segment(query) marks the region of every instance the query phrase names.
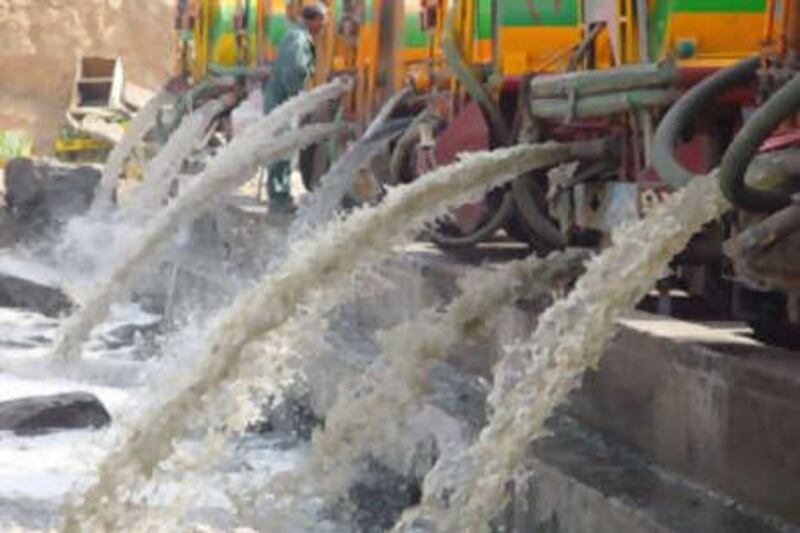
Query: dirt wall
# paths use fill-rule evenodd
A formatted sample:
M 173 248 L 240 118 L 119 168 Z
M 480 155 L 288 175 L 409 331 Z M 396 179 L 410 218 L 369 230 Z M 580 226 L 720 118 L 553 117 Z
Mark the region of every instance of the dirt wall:
M 77 58 L 83 55 L 122 56 L 128 81 L 149 88 L 157 88 L 167 77 L 172 66 L 173 20 L 173 0 L 0 0 L 0 92 L 0 129 L 17 128 L 25 129 L 35 136 L 37 152 L 46 153 L 50 151 L 69 101 Z

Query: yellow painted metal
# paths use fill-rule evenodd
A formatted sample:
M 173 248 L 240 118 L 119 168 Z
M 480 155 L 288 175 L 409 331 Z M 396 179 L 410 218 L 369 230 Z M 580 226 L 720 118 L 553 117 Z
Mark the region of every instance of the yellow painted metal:
M 199 12 L 195 24 L 194 47 L 195 60 L 192 65 L 192 74 L 195 79 L 199 79 L 206 75 L 208 63 L 209 26 L 211 22 L 211 6 L 212 0 L 200 0 Z
M 379 58 L 380 36 L 379 16 L 384 0 L 375 0 L 373 4 L 373 16 L 371 20 L 365 21 L 359 29 L 357 44 L 354 51 L 354 57 L 349 64 L 345 60 L 343 67 L 354 66 L 356 73 L 356 89 L 350 104 L 354 114 L 359 124 L 366 124 L 375 105 L 374 98 L 377 81 L 377 67 Z
M 499 56 L 498 72 L 502 75 L 509 76 L 525 75 L 534 72 L 551 72 L 564 70 L 567 64 L 569 53 L 581 39 L 581 24 L 572 26 L 556 26 L 542 25 L 512 26 L 500 25 L 497 33 Z M 486 40 L 485 44 L 481 43 L 476 54 L 476 59 L 485 64 L 492 60 L 491 40 Z M 582 2 L 578 1 L 579 17 Z
M 62 161 L 79 162 L 102 162 L 107 156 L 108 152 L 111 148 L 110 144 L 88 137 L 83 136 L 75 137 L 65 137 L 63 136 L 55 141 L 54 146 L 55 157 Z
M 499 31 L 500 71 L 503 75 L 520 75 L 535 72 L 545 72 L 561 70 L 566 66 L 568 54 L 580 39 L 580 27 L 551 27 L 541 26 L 536 28 L 518 27 L 504 27 Z
M 77 138 L 61 138 L 55 141 L 55 151 L 57 155 L 74 152 L 79 152 L 95 150 L 101 150 L 109 147 L 109 144 L 87 137 L 81 137 Z
M 474 0 L 456 0 L 452 12 L 454 16 L 453 25 L 453 36 L 457 47 L 467 63 L 475 63 L 475 58 L 470 55 L 474 53 L 473 41 L 474 39 L 474 8 L 475 4 Z M 460 87 L 457 79 L 454 76 L 451 80 L 451 89 L 454 94 L 458 94 Z
M 692 57 L 678 58 L 679 65 L 689 67 L 715 67 L 727 65 L 745 56 L 759 52 L 766 14 L 746 12 L 707 13 L 673 12 L 667 17 L 663 48 L 664 55 L 675 56 L 676 45 L 681 41 L 695 42 L 697 53 Z M 586 20 L 582 2 L 578 1 L 579 22 L 574 27 L 533 25 L 525 26 L 503 26 L 499 27 L 500 72 L 504 75 L 518 75 L 533 72 L 562 71 L 566 66 L 569 53 L 580 40 L 585 30 L 583 26 Z M 634 0 L 613 0 L 614 19 L 595 39 L 595 68 L 609 68 L 619 63 L 634 63 L 639 61 L 639 39 Z M 491 56 L 491 41 L 485 39 L 474 44 L 473 63 L 486 63 Z M 650 9 L 655 9 L 656 0 L 649 0 Z
M 194 79 L 200 79 L 207 75 L 209 65 L 214 64 L 227 67 L 242 66 L 253 67 L 262 64 L 274 56 L 274 49 L 270 45 L 269 36 L 265 30 L 272 13 L 281 14 L 286 10 L 283 0 L 195 0 L 195 22 L 191 47 L 191 63 L 188 67 L 189 72 Z M 246 28 L 236 29 L 237 14 L 246 10 L 251 18 Z
M 764 13 L 675 13 L 670 18 L 666 42 L 668 49 L 674 50 L 680 41 L 694 42 L 697 52 L 691 57 L 679 60 L 679 65 L 689 67 L 718 67 L 728 65 L 748 55 L 751 55 L 760 51 L 766 17 Z

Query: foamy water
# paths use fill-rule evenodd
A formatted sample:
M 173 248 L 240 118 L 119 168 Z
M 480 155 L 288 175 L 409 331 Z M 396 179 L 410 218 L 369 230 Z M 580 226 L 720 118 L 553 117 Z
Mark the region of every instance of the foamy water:
M 357 173 L 368 165 L 375 156 L 379 154 L 396 135 L 377 135 L 380 129 L 386 126 L 388 118 L 400 102 L 411 94 L 411 89 L 407 88 L 396 93 L 386 101 L 368 127 L 362 137 L 352 144 L 344 154 L 335 161 L 331 167 L 320 180 L 320 184 L 314 192 L 306 196 L 299 206 L 297 216 L 290 229 L 290 239 L 294 241 L 306 238 L 321 225 L 329 221 L 340 207 L 342 200 L 353 188 Z
M 157 210 L 165 201 L 173 181 L 177 177 L 182 164 L 205 136 L 215 118 L 221 114 L 230 103 L 225 98 L 208 102 L 185 117 L 178 128 L 170 137 L 165 145 L 147 165 L 144 174 L 144 182 L 137 188 L 132 197 L 126 200 L 123 206 L 123 211 L 119 216 L 126 218 L 141 219 Z
M 313 434 L 311 456 L 296 469 L 273 479 L 265 486 L 248 487 L 248 497 L 260 502 L 255 508 L 268 516 L 266 499 L 281 500 L 284 515 L 303 515 L 303 503 L 312 495 L 327 505 L 334 505 L 340 498 L 347 498 L 347 492 L 362 475 L 366 457 L 376 458 L 398 471 L 403 471 L 407 456 L 424 438 L 411 419 L 419 415 L 433 387 L 433 372 L 436 364 L 448 357 L 458 343 L 486 335 L 494 329 L 503 309 L 521 298 L 532 298 L 550 294 L 578 276 L 588 255 L 581 251 L 557 252 L 547 259 L 534 257 L 512 262 L 489 271 L 478 270 L 462 281 L 463 293 L 442 310 L 430 309 L 381 336 L 382 351 L 356 385 L 349 384 L 341 389 L 336 402 L 325 414 L 325 427 Z M 457 448 L 464 444 L 458 431 L 443 431 L 426 425 L 423 430 L 437 433 L 438 449 Z
M 113 147 L 106 161 L 101 179 L 97 187 L 91 211 L 95 212 L 107 210 L 113 203 L 112 198 L 126 161 L 137 143 L 141 142 L 147 133 L 155 126 L 159 112 L 165 107 L 176 102 L 176 96 L 167 89 L 163 89 L 147 102 L 145 106 L 137 112 L 127 129 L 121 141 Z
M 206 403 L 208 393 L 238 385 L 250 377 L 242 371 L 248 369 L 254 354 L 245 346 L 282 326 L 315 291 L 334 286 L 356 266 L 373 260 L 409 231 L 453 207 L 485 194 L 486 190 L 533 168 L 552 165 L 584 152 L 588 144 L 562 145 L 551 143 L 539 146 L 521 146 L 485 154 L 471 154 L 461 162 L 438 170 L 405 187 L 391 191 L 380 206 L 358 211 L 344 221 L 337 221 L 293 249 L 282 267 L 244 295 L 218 317 L 204 340 L 191 368 L 183 368 L 171 383 L 172 389 L 146 409 L 129 429 L 128 439 L 110 453 L 99 469 L 97 482 L 67 507 L 65 527 L 66 531 L 78 531 L 86 527 L 117 529 L 136 522 L 136 514 L 129 515 L 125 502 L 133 496 L 143 480 L 150 478 L 163 460 L 173 453 L 175 439 L 182 435 L 188 422 L 195 421 L 209 407 Z M 590 152 L 596 153 L 598 144 L 589 143 Z
M 120 210 L 91 209 L 87 214 L 72 219 L 65 225 L 55 244 L 51 260 L 61 273 L 69 277 L 77 296 L 86 297 L 86 287 L 94 284 L 96 279 L 108 274 L 113 258 L 121 254 L 127 245 L 131 233 L 150 216 L 163 205 L 172 181 L 177 177 L 180 167 L 208 130 L 212 122 L 227 106 L 227 101 L 215 100 L 186 116 L 166 144 L 147 165 L 144 171 L 144 180 L 124 202 Z M 104 171 L 113 172 L 108 169 L 116 163 L 110 159 Z M 103 242 L 102 248 L 96 245 Z
M 181 224 L 185 224 L 203 213 L 225 192 L 234 190 L 250 179 L 258 166 L 287 157 L 299 148 L 317 142 L 338 132 L 341 128 L 335 125 L 312 125 L 276 136 L 277 130 L 288 121 L 287 116 L 302 115 L 310 112 L 325 101 L 339 96 L 347 90 L 347 82 L 336 81 L 304 93 L 290 100 L 249 128 L 245 134 L 234 140 L 210 162 L 204 172 L 193 180 L 175 201 L 154 214 L 142 228 L 131 227 L 125 250 L 113 259 L 113 265 L 104 279 L 94 280 L 94 291 L 82 301 L 81 309 L 64 324 L 53 351 L 54 359 L 68 361 L 80 359 L 81 346 L 93 328 L 107 316 L 110 305 L 121 297 L 169 239 Z M 273 117 L 279 117 L 276 125 Z
M 691 237 L 707 223 L 720 216 L 727 207 L 715 179 L 704 177 L 693 180 L 688 186 L 674 194 L 644 219 L 618 228 L 614 233 L 612 246 L 592 261 L 572 292 L 547 310 L 540 318 L 538 326 L 526 343 L 508 350 L 496 367 L 493 389 L 489 397 L 494 413 L 476 443 L 468 451 L 441 461 L 425 480 L 423 506 L 408 513 L 396 530 L 413 530 L 414 518 L 421 516 L 434 521 L 437 531 L 487 531 L 489 521 L 504 508 L 506 483 L 524 459 L 528 443 L 543 433 L 543 425 L 554 409 L 576 387 L 587 368 L 597 365 L 605 347 L 614 334 L 616 321 L 639 302 L 663 273 L 670 260 L 684 248 Z

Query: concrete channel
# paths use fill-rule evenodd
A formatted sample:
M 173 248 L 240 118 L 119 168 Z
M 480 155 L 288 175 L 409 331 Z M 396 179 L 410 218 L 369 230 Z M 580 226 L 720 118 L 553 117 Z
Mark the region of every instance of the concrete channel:
M 617 334 L 598 368 L 586 374 L 582 386 L 549 422 L 551 435 L 531 443 L 529 458 L 509 487 L 512 502 L 496 522 L 497 531 L 534 533 L 583 532 L 730 532 L 743 533 L 800 531 L 800 359 L 796 352 L 765 346 L 749 336 L 746 326 L 738 323 L 692 322 L 637 311 L 619 324 Z M 457 292 L 457 278 L 478 265 L 519 255 L 520 249 L 497 247 L 460 257 L 449 256 L 423 245 L 414 245 L 395 260 L 397 295 L 402 294 L 405 309 L 425 307 L 450 298 Z M 537 306 L 521 301 L 502 320 L 501 325 L 486 343 L 460 347 L 450 362 L 487 378 L 503 344 L 518 335 L 529 333 L 536 323 Z M 402 275 L 408 269 L 423 273 L 422 277 Z

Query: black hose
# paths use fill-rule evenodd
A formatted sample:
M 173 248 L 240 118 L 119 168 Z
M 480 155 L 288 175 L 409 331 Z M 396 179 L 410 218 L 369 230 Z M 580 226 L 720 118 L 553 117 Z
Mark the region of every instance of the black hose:
M 745 175 L 748 167 L 766 138 L 785 120 L 800 110 L 800 74 L 796 76 L 770 97 L 747 121 L 727 149 L 720 165 L 719 179 L 722 192 L 732 204 L 744 210 L 772 212 L 785 208 L 791 203 L 791 196 L 788 192 L 776 190 L 756 189 L 745 184 Z
M 675 189 L 683 187 L 694 175 L 683 167 L 673 154 L 682 132 L 706 106 L 712 103 L 722 94 L 730 88 L 746 83 L 753 78 L 760 65 L 760 56 L 754 56 L 732 66 L 721 70 L 705 79 L 684 94 L 670 109 L 661 121 L 654 139 L 653 164 L 660 177 Z

